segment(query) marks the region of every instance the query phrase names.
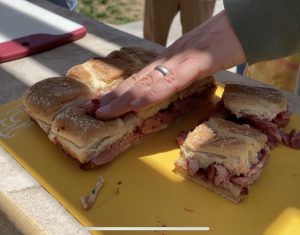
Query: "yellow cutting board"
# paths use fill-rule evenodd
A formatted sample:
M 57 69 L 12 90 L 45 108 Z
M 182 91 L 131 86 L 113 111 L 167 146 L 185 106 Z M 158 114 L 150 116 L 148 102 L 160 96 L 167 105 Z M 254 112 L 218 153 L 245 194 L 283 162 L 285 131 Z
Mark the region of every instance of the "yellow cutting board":
M 37 125 L 32 122 L 22 109 L 20 100 L 13 102 L 0 107 L 0 143 L 25 169 L 75 217 L 85 226 L 103 226 L 107 227 L 116 226 L 191 226 L 195 227 L 208 226 L 211 230 L 199 232 L 196 234 L 267 234 L 286 235 L 300 234 L 300 151 L 281 146 L 271 152 L 271 157 L 258 182 L 251 187 L 250 193 L 242 203 L 238 205 L 233 204 L 214 193 L 173 173 L 174 161 L 178 158 L 179 150 L 174 139 L 181 130 L 193 127 L 199 118 L 195 113 L 185 117 L 177 122 L 169 129 L 153 135 L 137 146 L 130 149 L 106 166 L 90 171 L 81 170 L 76 161 L 66 156 L 53 144 L 48 140 L 46 135 Z M 85 211 L 81 208 L 80 196 L 88 194 L 90 190 L 94 185 L 99 175 L 103 176 L 105 180 L 104 186 L 91 210 Z M 95 234 L 195 234 L 195 232 L 103 232 L 95 232 Z M 288 128 L 295 128 L 300 126 L 300 117 L 294 115 Z

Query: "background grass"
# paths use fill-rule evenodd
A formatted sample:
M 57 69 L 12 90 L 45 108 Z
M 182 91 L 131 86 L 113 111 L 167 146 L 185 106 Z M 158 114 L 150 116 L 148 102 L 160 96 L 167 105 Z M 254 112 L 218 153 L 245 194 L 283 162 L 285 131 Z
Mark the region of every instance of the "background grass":
M 144 0 L 79 0 L 78 9 L 79 13 L 100 21 L 109 23 L 114 24 L 123 24 L 135 21 L 142 20 L 143 16 L 144 6 Z

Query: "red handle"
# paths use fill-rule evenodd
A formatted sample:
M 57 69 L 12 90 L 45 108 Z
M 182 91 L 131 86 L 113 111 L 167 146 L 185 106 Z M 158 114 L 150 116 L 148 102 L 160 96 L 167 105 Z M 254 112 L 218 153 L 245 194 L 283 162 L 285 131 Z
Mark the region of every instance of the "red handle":
M 81 28 L 69 33 L 59 35 L 37 34 L 15 39 L 11 41 L 0 43 L 0 63 L 6 62 L 24 57 L 37 53 L 62 45 L 79 39 L 85 36 L 87 31 L 88 30 L 84 27 Z

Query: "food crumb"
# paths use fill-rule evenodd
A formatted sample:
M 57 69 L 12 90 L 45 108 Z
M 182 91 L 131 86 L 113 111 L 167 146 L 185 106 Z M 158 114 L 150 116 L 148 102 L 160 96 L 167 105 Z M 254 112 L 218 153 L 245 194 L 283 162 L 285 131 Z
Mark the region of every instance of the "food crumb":
M 184 211 L 193 213 L 195 211 L 186 207 L 184 207 Z
M 93 188 L 88 196 L 82 196 L 81 199 L 82 206 L 84 210 L 90 209 L 93 206 L 96 199 L 96 197 L 98 193 L 103 186 L 104 182 L 104 180 L 102 176 L 99 176 L 96 184 Z

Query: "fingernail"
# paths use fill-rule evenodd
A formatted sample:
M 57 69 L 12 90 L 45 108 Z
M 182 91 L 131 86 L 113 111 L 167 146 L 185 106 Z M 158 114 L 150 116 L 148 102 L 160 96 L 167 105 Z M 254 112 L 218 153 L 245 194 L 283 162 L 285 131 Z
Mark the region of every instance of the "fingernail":
M 133 108 L 138 107 L 140 105 L 141 101 L 140 99 L 135 99 L 137 100 L 134 100 L 130 102 L 130 106 Z
M 107 106 L 104 106 L 98 109 L 97 111 L 101 113 L 106 113 L 110 111 L 110 105 L 105 105 Z

